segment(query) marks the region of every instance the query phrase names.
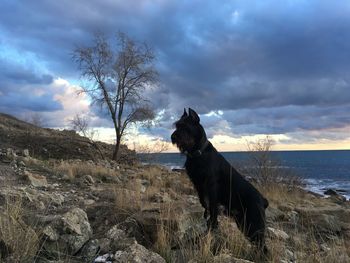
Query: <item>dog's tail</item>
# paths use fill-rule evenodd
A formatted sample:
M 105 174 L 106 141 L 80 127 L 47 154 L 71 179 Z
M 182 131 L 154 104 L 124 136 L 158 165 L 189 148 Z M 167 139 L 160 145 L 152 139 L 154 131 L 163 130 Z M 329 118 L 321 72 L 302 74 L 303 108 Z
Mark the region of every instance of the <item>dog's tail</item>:
M 269 206 L 269 203 L 267 199 L 263 197 L 263 205 L 265 209 Z

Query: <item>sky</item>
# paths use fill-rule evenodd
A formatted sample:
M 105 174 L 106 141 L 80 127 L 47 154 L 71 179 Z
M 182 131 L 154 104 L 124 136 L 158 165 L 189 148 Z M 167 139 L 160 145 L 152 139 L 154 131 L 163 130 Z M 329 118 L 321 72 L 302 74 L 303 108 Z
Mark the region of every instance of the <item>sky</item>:
M 46 127 L 58 128 L 69 127 L 69 122 L 75 114 L 84 114 L 89 118 L 91 126 L 98 130 L 100 140 L 113 141 L 112 123 L 101 114 L 97 108 L 90 105 L 89 99 L 85 94 L 76 95 L 82 80 L 77 66 L 71 58 L 72 51 L 78 46 L 91 44 L 94 32 L 102 32 L 111 37 L 120 30 L 136 41 L 144 41 L 152 47 L 156 55 L 156 67 L 159 73 L 159 84 L 146 93 L 157 113 L 157 124 L 148 129 L 141 127 L 132 127 L 124 141 L 131 147 L 144 144 L 157 146 L 161 142 L 169 142 L 174 122 L 182 113 L 184 107 L 190 107 L 198 112 L 209 138 L 220 151 L 246 150 L 246 144 L 269 135 L 274 141 L 274 150 L 285 150 L 350 149 L 350 1 L 307 0 L 226 1 L 172 0 L 92 0 L 30 1 L 2 0 L 0 12 L 0 111 L 11 114 L 23 119 L 29 119 L 34 114 L 40 114 Z M 177 150 L 170 145 L 169 151 Z

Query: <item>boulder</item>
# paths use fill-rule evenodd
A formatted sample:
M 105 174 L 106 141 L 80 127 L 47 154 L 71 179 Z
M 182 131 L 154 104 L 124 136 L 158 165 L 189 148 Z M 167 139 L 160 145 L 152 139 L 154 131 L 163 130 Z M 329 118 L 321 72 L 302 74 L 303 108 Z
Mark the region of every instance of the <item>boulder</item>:
M 43 252 L 41 253 L 47 254 L 52 257 L 56 258 L 62 253 L 67 253 L 70 255 L 75 255 L 92 236 L 92 230 L 89 223 L 86 213 L 82 209 L 78 208 L 73 208 L 62 216 L 52 217 L 53 221 L 49 222 L 51 223 L 45 227 L 43 231 Z
M 270 227 L 268 227 L 267 230 L 267 232 L 271 237 L 279 239 L 285 241 L 288 239 L 289 239 L 289 235 L 287 233 L 282 230 L 277 229 Z
M 114 256 L 114 262 L 119 263 L 126 263 L 124 262 L 133 263 L 166 263 L 166 261 L 158 254 L 154 252 L 148 250 L 143 246 L 139 244 L 135 243 L 127 248 L 126 250 L 122 251 L 121 250 L 116 252 Z

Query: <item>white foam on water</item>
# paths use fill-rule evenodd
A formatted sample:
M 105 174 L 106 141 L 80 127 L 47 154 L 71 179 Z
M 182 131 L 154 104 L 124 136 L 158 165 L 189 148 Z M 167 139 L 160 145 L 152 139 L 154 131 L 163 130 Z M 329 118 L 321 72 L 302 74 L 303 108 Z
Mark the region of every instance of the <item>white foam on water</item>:
M 324 191 L 327 189 L 339 190 L 343 190 L 346 192 L 339 193 L 342 195 L 346 197 L 346 199 L 350 200 L 350 181 L 335 181 L 331 179 L 323 179 L 307 178 L 306 180 L 305 178 L 306 185 L 306 189 L 316 193 L 319 194 L 324 195 Z

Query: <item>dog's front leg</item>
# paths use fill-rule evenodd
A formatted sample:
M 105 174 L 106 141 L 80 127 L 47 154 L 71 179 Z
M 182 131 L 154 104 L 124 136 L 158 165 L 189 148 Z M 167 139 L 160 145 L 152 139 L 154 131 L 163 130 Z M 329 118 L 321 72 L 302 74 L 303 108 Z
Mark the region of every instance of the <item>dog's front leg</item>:
M 204 196 L 204 200 L 203 201 L 205 210 L 203 215 L 204 219 L 206 219 L 207 221 L 209 214 L 208 215 L 209 208 L 209 198 L 206 196 Z
M 218 223 L 217 219 L 218 215 L 218 202 L 217 189 L 215 184 L 214 184 L 210 186 L 209 191 L 209 209 L 210 217 L 207 221 L 208 230 L 209 229 L 215 229 L 218 227 Z
M 209 203 L 209 199 L 207 195 L 206 197 L 202 191 L 199 195 L 200 202 L 202 206 L 205 209 L 204 212 L 203 216 L 207 221 L 208 217 Z
M 205 195 L 206 190 L 202 188 L 204 187 L 196 187 L 196 184 L 195 187 L 197 191 L 199 199 L 200 202 L 202 206 L 205 210 L 204 211 L 203 218 L 207 220 L 208 216 L 209 205 L 209 201 L 208 196 Z

